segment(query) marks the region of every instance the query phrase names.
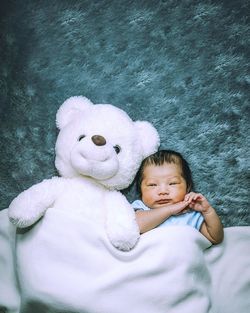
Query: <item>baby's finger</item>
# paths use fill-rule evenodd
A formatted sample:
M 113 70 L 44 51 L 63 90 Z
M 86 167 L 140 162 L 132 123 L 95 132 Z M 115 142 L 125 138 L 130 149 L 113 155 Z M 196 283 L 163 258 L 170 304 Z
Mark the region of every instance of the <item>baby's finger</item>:
M 180 202 L 180 206 L 182 206 L 184 208 L 189 205 L 189 201 L 184 201 L 186 200 Z
M 191 199 L 187 198 L 189 199 L 184 199 L 184 201 L 183 201 L 186 205 L 186 206 L 190 204 L 192 201 L 192 199 Z
M 190 201 L 192 198 L 194 194 L 195 193 L 191 192 L 185 195 L 185 199 L 183 200 L 187 201 Z
M 184 201 L 182 201 L 180 202 L 170 206 L 172 208 L 170 208 L 174 215 L 175 214 L 176 214 L 182 211 L 183 210 L 189 205 L 188 202 Z
M 191 201 L 195 200 L 196 197 L 196 193 L 192 192 L 188 194 L 187 197 L 187 201 L 191 202 Z
M 198 193 L 200 194 L 196 194 L 194 198 L 195 202 L 197 200 L 204 200 L 205 198 L 202 194 Z

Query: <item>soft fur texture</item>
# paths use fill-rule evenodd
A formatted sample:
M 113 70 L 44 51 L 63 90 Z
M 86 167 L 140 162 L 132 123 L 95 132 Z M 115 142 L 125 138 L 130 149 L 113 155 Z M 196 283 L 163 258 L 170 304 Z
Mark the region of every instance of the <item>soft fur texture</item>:
M 132 207 L 126 199 L 118 190 L 128 187 L 135 175 L 143 158 L 156 151 L 159 145 L 159 137 L 155 128 L 149 123 L 145 121 L 133 122 L 124 111 L 109 104 L 101 104 L 95 105 L 87 98 L 80 96 L 68 98 L 58 110 L 56 121 L 60 130 L 56 144 L 56 166 L 62 177 L 53 177 L 31 187 L 20 194 L 11 202 L 8 210 L 10 219 L 16 226 L 21 228 L 31 226 L 45 214 L 48 208 L 70 211 L 78 216 L 87 218 L 106 227 L 108 235 L 113 245 L 122 250 L 128 250 L 134 247 L 139 237 L 139 230 L 135 219 L 135 215 Z
M 0 189 L 1 209 L 7 208 L 13 198 L 23 190 L 45 178 L 50 178 L 56 174 L 53 164 L 56 133 L 54 118 L 57 109 L 64 100 L 73 95 L 85 95 L 95 103 L 111 103 L 121 108 L 135 120 L 147 120 L 156 127 L 161 137 L 162 147 L 174 149 L 184 154 L 193 169 L 197 190 L 205 194 L 217 210 L 225 226 L 250 225 L 250 211 L 248 187 L 249 159 L 249 13 L 249 0 L 188 0 L 184 1 L 168 0 L 101 1 L 79 0 L 26 0 L 2 0 L 1 4 L 0 85 L 0 142 Z M 132 200 L 138 196 L 133 189 L 125 194 Z

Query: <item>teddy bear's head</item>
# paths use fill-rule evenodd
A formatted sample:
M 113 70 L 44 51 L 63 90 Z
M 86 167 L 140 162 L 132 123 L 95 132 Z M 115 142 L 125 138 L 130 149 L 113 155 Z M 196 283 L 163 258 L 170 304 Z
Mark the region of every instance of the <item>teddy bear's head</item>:
M 155 152 L 159 145 L 159 137 L 155 128 L 149 123 L 145 121 L 132 121 L 130 117 L 122 110 L 110 104 L 94 104 L 86 98 L 81 96 L 76 96 L 66 100 L 59 109 L 57 113 L 56 120 L 59 132 L 56 144 L 56 158 L 55 163 L 58 170 L 61 175 L 68 178 L 86 176 L 92 178 L 108 188 L 120 190 L 126 188 L 133 180 L 142 160 L 147 156 Z

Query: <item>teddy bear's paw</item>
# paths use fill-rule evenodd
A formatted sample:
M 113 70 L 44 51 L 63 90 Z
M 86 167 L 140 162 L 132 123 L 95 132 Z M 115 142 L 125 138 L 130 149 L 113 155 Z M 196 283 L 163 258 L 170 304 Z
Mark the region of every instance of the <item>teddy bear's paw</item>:
M 113 246 L 120 250 L 125 251 L 129 251 L 134 248 L 138 240 L 138 238 L 134 238 L 133 242 L 131 239 L 131 241 L 125 240 L 127 241 L 123 240 L 112 240 L 111 242 Z
M 121 222 L 117 218 L 115 222 L 111 219 L 107 220 L 106 229 L 108 237 L 113 246 L 123 251 L 128 251 L 132 249 L 136 244 L 139 239 L 140 235 L 139 228 L 136 222 L 132 218 L 126 222 L 123 218 Z
M 128 251 L 134 248 L 138 240 L 140 235 L 139 234 L 136 230 L 132 232 L 123 233 L 119 232 L 115 233 L 116 232 L 108 232 L 108 235 L 109 239 L 113 246 L 120 250 L 124 251 Z
M 22 216 L 13 210 L 10 210 L 10 208 L 8 213 L 11 223 L 13 223 L 16 227 L 21 228 L 25 228 L 30 226 L 34 224 L 41 216 L 42 215 L 33 215 L 22 212 Z
M 33 224 L 32 222 L 16 218 L 12 217 L 9 217 L 10 220 L 12 224 L 13 224 L 17 227 L 20 228 L 24 228 L 29 226 Z

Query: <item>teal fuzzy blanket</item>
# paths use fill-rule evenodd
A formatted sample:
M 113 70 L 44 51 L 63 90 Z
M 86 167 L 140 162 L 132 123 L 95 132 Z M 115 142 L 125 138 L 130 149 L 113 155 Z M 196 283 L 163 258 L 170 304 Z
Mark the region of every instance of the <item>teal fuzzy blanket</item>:
M 192 167 L 197 190 L 205 194 L 217 210 L 225 226 L 250 225 L 249 182 L 249 25 L 250 0 L 212 0 L 172 0 L 160 1 L 150 0 L 118 1 L 104 0 L 97 1 L 83 0 L 30 0 L 24 1 L 6 0 L 1 2 L 0 87 L 0 174 L 0 189 L 1 209 L 6 208 L 14 197 L 25 189 L 45 178 L 56 175 L 54 164 L 54 148 L 57 132 L 55 124 L 56 111 L 65 99 L 74 95 L 84 95 L 96 103 L 111 103 L 123 109 L 134 119 L 148 120 L 158 129 L 162 143 L 161 148 L 169 148 L 182 152 Z M 125 192 L 130 200 L 137 196 L 133 186 Z

